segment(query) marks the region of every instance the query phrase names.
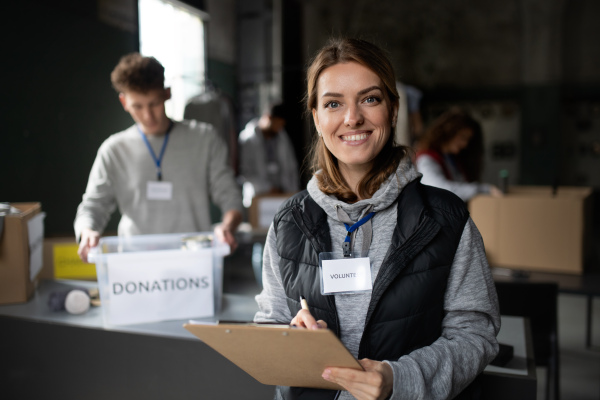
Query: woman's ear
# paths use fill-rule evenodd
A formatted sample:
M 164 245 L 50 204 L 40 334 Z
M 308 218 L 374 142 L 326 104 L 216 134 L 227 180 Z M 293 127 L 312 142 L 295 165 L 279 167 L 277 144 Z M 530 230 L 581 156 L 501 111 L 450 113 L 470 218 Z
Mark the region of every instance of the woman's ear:
M 321 131 L 319 123 L 317 113 L 317 111 L 314 107 L 312 110 L 313 121 L 315 125 L 315 127 L 318 133 L 320 134 Z

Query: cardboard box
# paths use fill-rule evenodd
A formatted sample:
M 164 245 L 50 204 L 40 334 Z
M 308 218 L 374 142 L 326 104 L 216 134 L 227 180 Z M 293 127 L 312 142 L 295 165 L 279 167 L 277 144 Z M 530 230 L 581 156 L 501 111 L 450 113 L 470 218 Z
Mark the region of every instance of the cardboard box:
M 592 255 L 591 236 L 591 199 L 592 189 L 587 187 L 559 187 L 555 196 L 552 192 L 552 188 L 544 186 L 510 186 L 508 194 L 502 197 L 477 196 L 468 203 L 471 216 L 482 235 L 489 263 L 492 266 L 523 270 L 578 274 L 582 274 Z
M 3 231 L 0 237 L 0 304 L 21 303 L 25 302 L 32 297 L 37 283 L 37 277 L 41 269 L 42 261 L 43 221 L 43 215 L 40 203 L 12 203 L 11 206 L 21 210 L 20 214 L 10 214 L 5 216 Z
M 44 239 L 44 263 L 42 271 L 39 275 L 40 279 L 64 279 L 91 280 L 93 281 L 97 279 L 95 266 L 92 264 L 84 263 L 79 257 L 77 253 L 78 247 L 74 236 L 65 236 L 61 237 L 50 237 Z
M 259 195 L 254 197 L 251 205 L 249 209 L 249 221 L 254 229 L 267 231 L 280 205 L 295 193 L 284 193 L 279 194 Z

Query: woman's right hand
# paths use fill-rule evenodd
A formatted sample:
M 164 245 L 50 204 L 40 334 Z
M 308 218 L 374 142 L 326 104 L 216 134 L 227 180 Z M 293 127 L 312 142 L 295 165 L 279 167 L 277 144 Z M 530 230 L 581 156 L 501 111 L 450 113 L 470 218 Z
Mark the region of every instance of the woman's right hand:
M 494 197 L 501 197 L 504 195 L 502 191 L 497 187 L 493 185 L 491 185 L 490 188 L 490 195 Z
M 316 321 L 314 317 L 310 313 L 307 309 L 301 309 L 292 320 L 289 324 L 296 327 L 311 329 L 323 329 L 327 328 L 327 324 L 325 321 L 321 320 Z

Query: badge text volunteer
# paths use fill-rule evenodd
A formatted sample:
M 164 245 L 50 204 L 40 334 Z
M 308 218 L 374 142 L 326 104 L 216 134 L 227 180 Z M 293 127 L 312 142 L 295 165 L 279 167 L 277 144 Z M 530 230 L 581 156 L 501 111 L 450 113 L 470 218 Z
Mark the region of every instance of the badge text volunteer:
M 350 278 L 354 278 L 358 277 L 358 274 L 356 273 L 344 273 L 342 274 L 330 274 L 331 279 L 341 279 Z

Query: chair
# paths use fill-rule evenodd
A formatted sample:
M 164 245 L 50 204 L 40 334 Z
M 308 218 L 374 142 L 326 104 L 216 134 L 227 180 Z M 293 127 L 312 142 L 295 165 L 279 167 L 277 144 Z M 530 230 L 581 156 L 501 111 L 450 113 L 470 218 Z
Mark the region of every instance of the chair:
M 553 394 L 552 398 L 556 400 L 560 399 L 559 349 L 558 344 L 558 284 L 554 283 L 522 282 L 495 282 L 499 300 L 500 311 L 502 315 L 529 317 L 531 327 L 535 361 L 536 366 L 546 367 L 546 399 L 549 400 Z

